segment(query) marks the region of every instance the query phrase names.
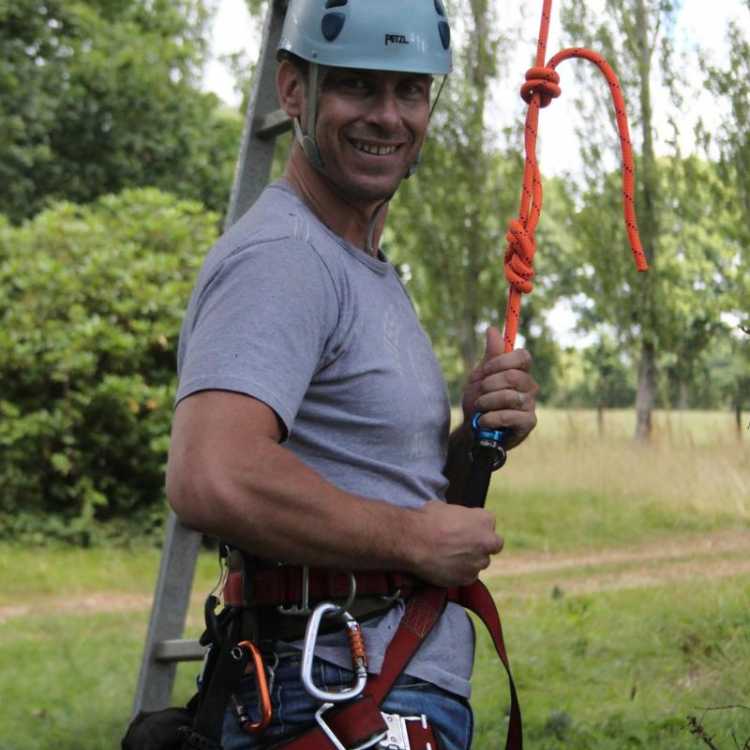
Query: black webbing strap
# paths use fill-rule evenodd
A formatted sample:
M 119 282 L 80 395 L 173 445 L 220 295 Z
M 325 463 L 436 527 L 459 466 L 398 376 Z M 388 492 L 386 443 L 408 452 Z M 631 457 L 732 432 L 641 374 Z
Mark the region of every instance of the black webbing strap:
M 183 727 L 181 731 L 182 739 L 182 750 L 221 750 L 221 738 L 225 713 L 231 695 L 236 692 L 251 656 L 247 650 L 237 645 L 240 638 L 240 616 L 238 612 L 230 620 L 221 636 L 221 640 L 213 643 L 212 648 L 217 649 L 212 666 L 204 677 L 204 683 L 200 688 L 198 705 L 191 727 Z

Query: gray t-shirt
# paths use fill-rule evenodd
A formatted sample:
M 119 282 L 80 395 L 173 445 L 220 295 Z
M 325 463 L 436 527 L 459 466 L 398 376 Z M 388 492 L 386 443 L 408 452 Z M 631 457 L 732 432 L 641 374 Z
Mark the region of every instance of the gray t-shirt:
M 432 499 L 443 499 L 447 483 L 443 474 L 449 426 L 449 406 L 444 381 L 428 339 L 393 266 L 384 259 L 376 259 L 346 242 L 323 225 L 283 180 L 268 187 L 256 203 L 212 248 L 203 266 L 182 326 L 178 356 L 178 401 L 200 390 L 221 389 L 243 393 L 263 401 L 275 411 L 287 430 L 286 447 L 327 480 L 346 491 L 412 508 Z M 468 698 L 473 654 L 473 629 L 462 607 L 451 604 L 408 667 L 408 673 Z M 403 613 L 402 603 L 377 620 L 363 624 L 371 671 L 379 671 L 384 651 Z M 340 666 L 351 666 L 344 635 L 334 634 L 320 639 L 316 654 Z

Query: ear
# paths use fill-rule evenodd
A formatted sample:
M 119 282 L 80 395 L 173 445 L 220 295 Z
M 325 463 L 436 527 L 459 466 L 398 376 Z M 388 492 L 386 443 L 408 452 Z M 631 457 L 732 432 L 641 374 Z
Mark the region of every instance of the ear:
M 276 75 L 277 96 L 281 107 L 290 118 L 300 118 L 305 109 L 305 89 L 303 75 L 297 67 L 290 60 L 283 59 L 279 64 Z

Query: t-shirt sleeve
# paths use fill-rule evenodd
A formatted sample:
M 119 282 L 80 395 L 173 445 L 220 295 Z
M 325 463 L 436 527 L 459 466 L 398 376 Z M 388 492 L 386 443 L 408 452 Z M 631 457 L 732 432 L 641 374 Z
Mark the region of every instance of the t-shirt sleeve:
M 326 347 L 338 320 L 338 307 L 335 287 L 327 268 L 311 245 L 287 239 L 260 244 L 238 251 L 223 261 L 198 290 L 191 304 L 194 308 L 182 336 L 186 338 L 179 374 L 177 401 L 201 390 L 215 389 L 239 392 L 261 400 L 276 411 L 290 435 L 295 418 L 310 382 L 324 359 Z

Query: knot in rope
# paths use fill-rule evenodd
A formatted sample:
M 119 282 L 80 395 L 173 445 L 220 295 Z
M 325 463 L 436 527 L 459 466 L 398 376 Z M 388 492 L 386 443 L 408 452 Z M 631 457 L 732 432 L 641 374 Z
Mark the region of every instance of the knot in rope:
M 521 222 L 514 219 L 509 222 L 509 230 L 505 237 L 508 243 L 504 261 L 505 276 L 510 286 L 520 294 L 529 294 L 533 288 L 532 280 L 534 276 L 533 261 L 536 248 L 534 239 L 530 236 Z
M 623 167 L 623 204 L 628 238 L 638 271 L 647 271 L 648 264 L 641 244 L 636 221 L 634 200 L 635 190 L 634 162 L 622 90 L 616 75 L 605 59 L 597 53 L 581 48 L 564 49 L 545 62 L 547 40 L 551 15 L 552 0 L 543 0 L 542 17 L 534 66 L 526 72 L 526 81 L 521 88 L 521 96 L 528 105 L 524 134 L 526 157 L 518 219 L 510 223 L 504 269 L 510 288 L 506 310 L 504 344 L 506 353 L 513 350 L 520 320 L 521 295 L 532 291 L 533 261 L 535 250 L 535 233 L 542 209 L 543 195 L 541 175 L 536 155 L 536 145 L 538 133 L 539 110 L 549 105 L 561 92 L 556 68 L 562 61 L 572 58 L 583 58 L 596 65 L 607 79 L 615 111 L 621 146 Z
M 524 101 L 528 104 L 530 104 L 535 94 L 540 94 L 540 108 L 548 107 L 553 98 L 559 97 L 561 93 L 559 74 L 552 67 L 532 67 L 527 71 L 525 76 L 526 82 L 522 85 L 520 93 Z

